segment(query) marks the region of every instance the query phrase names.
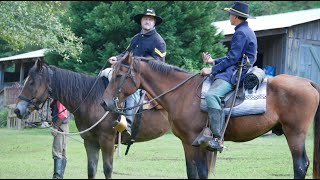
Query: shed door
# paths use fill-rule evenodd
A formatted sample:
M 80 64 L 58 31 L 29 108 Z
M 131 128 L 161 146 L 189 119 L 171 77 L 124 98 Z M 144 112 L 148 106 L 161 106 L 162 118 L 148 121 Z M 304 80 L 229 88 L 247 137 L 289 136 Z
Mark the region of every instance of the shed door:
M 299 59 L 298 76 L 306 78 L 311 80 L 319 84 L 320 84 L 320 47 L 319 45 L 309 44 L 302 44 L 300 47 Z

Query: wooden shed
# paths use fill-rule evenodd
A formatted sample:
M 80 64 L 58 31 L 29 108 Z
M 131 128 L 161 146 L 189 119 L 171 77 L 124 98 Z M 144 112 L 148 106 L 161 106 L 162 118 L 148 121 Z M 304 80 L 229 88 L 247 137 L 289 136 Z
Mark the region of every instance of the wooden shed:
M 263 16 L 257 16 L 256 19 L 248 19 L 249 26 L 255 31 L 258 42 L 258 53 L 256 65 L 263 69 L 266 66 L 272 66 L 276 68 L 275 75 L 284 73 L 307 78 L 312 80 L 320 84 L 320 8 L 316 9 L 305 10 L 279 14 Z M 215 22 L 211 23 L 218 28 L 218 32 L 222 32 L 225 36 L 223 42 L 229 49 L 230 45 L 230 41 L 234 32 L 235 27 L 230 24 L 229 20 L 224 21 Z
M 10 57 L 0 58 L 0 109 L 6 108 L 8 112 L 7 121 L 7 128 L 15 128 L 20 129 L 24 128 L 28 124 L 40 122 L 39 114 L 35 110 L 28 119 L 22 120 L 18 119 L 12 110 L 15 108 L 15 103 L 17 98 L 20 93 L 23 86 L 23 83 L 28 74 L 29 69 L 32 67 L 37 59 L 43 59 L 45 51 L 45 48 L 40 50 L 34 51 L 13 56 Z
M 28 70 L 33 66 L 35 62 L 38 58 L 43 59 L 44 55 L 44 53 L 46 49 L 41 49 L 39 50 L 30 52 L 12 56 L 8 57 L 0 58 L 0 107 L 1 109 L 4 105 L 8 105 L 8 103 L 4 102 L 4 91 L 5 87 L 9 87 L 18 84 L 22 85 L 24 80 L 27 76 L 28 74 Z

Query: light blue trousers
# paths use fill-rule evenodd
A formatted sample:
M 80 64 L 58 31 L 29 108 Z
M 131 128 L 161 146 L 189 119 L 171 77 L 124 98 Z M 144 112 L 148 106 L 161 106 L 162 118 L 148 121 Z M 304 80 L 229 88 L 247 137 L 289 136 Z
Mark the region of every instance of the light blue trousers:
M 136 92 L 127 97 L 125 104 L 125 108 L 133 107 L 133 106 L 137 105 L 140 100 L 140 95 L 141 89 L 138 89 Z M 132 123 L 134 115 L 132 115 L 130 115 L 135 113 L 134 110 L 137 108 L 133 108 L 135 109 L 126 110 L 125 114 L 131 114 L 126 116 L 126 118 L 132 121 L 128 123 Z
M 216 79 L 212 84 L 205 96 L 206 101 L 207 105 L 208 108 L 212 108 L 220 110 L 222 109 L 221 106 L 221 98 L 225 96 L 226 94 L 230 92 L 234 89 L 233 85 L 226 81 L 221 79 Z

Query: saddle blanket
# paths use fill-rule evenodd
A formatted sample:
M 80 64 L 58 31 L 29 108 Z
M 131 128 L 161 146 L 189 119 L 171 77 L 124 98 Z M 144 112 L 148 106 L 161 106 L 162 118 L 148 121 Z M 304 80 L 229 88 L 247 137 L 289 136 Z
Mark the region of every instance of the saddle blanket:
M 249 90 L 251 91 L 246 90 L 244 91 L 245 97 L 244 101 L 240 104 L 232 108 L 231 117 L 233 117 L 247 115 L 261 114 L 266 112 L 266 94 L 267 82 L 267 78 L 265 78 L 260 86 L 257 90 Z M 203 83 L 202 87 L 201 98 L 200 109 L 205 112 L 207 112 L 207 106 L 206 102 L 205 97 L 206 92 L 208 91 L 213 81 L 208 77 Z M 224 108 L 225 116 L 229 116 L 230 108 Z

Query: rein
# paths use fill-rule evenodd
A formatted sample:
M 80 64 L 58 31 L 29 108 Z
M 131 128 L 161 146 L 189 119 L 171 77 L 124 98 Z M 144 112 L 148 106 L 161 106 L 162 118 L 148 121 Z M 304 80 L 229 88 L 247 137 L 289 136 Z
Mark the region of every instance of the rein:
M 46 89 L 38 100 L 35 98 L 30 99 L 24 96 L 19 95 L 21 96 L 17 97 L 22 100 L 27 102 L 35 107 L 36 110 L 38 110 L 42 109 L 46 101 L 48 101 L 49 104 L 49 99 L 54 99 L 50 96 L 52 96 L 52 88 L 47 85 Z M 61 128 L 58 129 L 60 130 L 53 129 L 55 128 L 50 128 L 51 130 L 56 132 L 60 134 L 67 135 L 79 135 L 89 131 L 90 130 L 100 123 L 106 117 L 109 112 L 108 110 L 96 123 L 87 129 L 83 131 L 75 133 L 66 133 L 61 130 Z M 78 106 L 72 113 L 72 114 L 76 112 L 79 108 L 82 103 L 86 100 L 88 96 L 91 92 L 96 84 L 98 80 L 98 78 L 97 78 L 94 83 L 90 90 L 86 96 L 81 102 Z M 48 70 L 49 77 L 49 84 L 51 83 L 51 79 L 53 76 L 53 72 L 49 66 L 46 66 Z M 48 97 L 44 100 L 42 100 L 45 94 L 45 92 L 48 92 Z M 59 116 L 58 115 L 61 113 L 67 110 L 66 108 L 60 112 L 56 113 L 58 114 L 53 117 Z M 98 75 L 99 76 L 104 68 L 105 68 L 106 64 L 105 64 L 100 71 Z M 40 108 L 37 103 L 38 102 L 40 102 L 40 105 L 42 102 L 42 106 Z
M 156 100 L 165 95 L 177 89 L 187 82 L 188 81 L 196 76 L 201 73 L 197 73 L 191 76 L 186 79 L 169 90 L 155 97 L 144 103 L 139 105 L 139 104 L 129 108 L 119 108 L 118 105 L 119 99 L 118 97 L 121 92 L 122 87 L 124 84 L 125 81 L 129 76 L 134 83 L 136 88 L 137 88 L 136 84 L 133 78 L 132 77 L 131 72 L 133 68 L 130 66 L 123 64 L 121 64 L 119 65 L 125 67 L 129 69 L 128 73 L 121 79 L 120 87 L 118 89 L 116 96 L 113 97 L 113 100 L 116 106 L 116 110 L 114 112 L 124 115 L 128 115 L 122 112 L 122 111 L 135 108 L 140 106 L 143 105 L 151 103 L 151 102 Z M 136 112 L 135 114 L 137 114 Z
M 107 115 L 109 112 L 108 110 L 100 119 L 101 120 L 99 120 L 93 125 L 89 128 L 85 130 L 75 133 L 68 133 L 62 132 L 53 128 L 49 128 L 52 130 L 60 134 L 67 135 L 80 135 L 84 133 L 89 131 L 96 126 L 103 120 L 104 120 Z
M 89 131 L 99 124 L 102 120 L 104 120 L 107 115 L 109 112 L 108 110 L 97 122 L 87 129 L 84 130 L 76 133 L 66 133 L 62 131 L 54 129 L 55 128 L 50 128 L 51 130 L 63 135 L 80 135 Z M 72 114 L 76 112 L 79 108 L 82 103 L 86 100 L 88 96 L 91 92 L 93 89 L 93 88 L 96 84 L 98 80 L 98 79 L 97 77 L 93 85 L 90 90 L 86 96 L 81 102 L 81 104 L 80 102 L 78 106 L 72 113 Z M 105 68 L 106 64 L 105 64 L 100 71 L 98 75 L 99 76 L 104 68 Z M 62 110 L 64 111 L 59 112 L 56 116 L 61 113 L 65 111 L 67 109 Z
M 45 103 L 49 99 L 51 94 L 52 94 L 52 90 L 50 86 L 49 88 L 49 85 L 47 85 L 45 90 L 40 97 L 41 98 L 34 98 L 30 99 L 24 96 L 20 95 L 17 97 L 20 99 L 27 102 L 33 106 L 34 106 L 35 109 L 38 110 L 42 109 Z M 48 68 L 49 80 L 50 81 L 53 75 L 52 69 Z M 48 96 L 44 101 L 43 98 L 45 96 L 45 93 L 48 93 Z M 42 105 L 40 108 L 39 105 L 42 104 Z M 38 103 L 39 102 L 41 103 Z

